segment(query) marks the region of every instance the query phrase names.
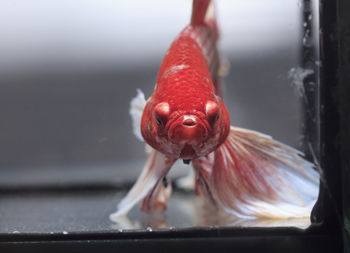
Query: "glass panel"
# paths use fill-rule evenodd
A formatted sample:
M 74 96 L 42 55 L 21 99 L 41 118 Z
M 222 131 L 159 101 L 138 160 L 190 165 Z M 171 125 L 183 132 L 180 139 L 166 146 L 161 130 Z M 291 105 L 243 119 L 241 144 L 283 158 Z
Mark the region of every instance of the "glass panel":
M 148 98 L 153 90 L 159 66 L 169 45 L 178 33 L 190 22 L 191 1 L 138 0 L 134 1 L 57 1 L 32 0 L 15 3 L 0 2 L 0 29 L 2 33 L 0 47 L 0 113 L 2 117 L 0 127 L 0 218 L 0 232 L 64 232 L 115 229 L 205 226 L 290 226 L 307 227 L 310 223 L 308 218 L 293 220 L 247 220 L 227 215 L 219 216 L 210 207 L 203 209 L 201 202 L 192 191 L 175 188 L 166 213 L 151 216 L 141 213 L 137 207 L 133 209 L 125 223 L 117 225 L 110 221 L 108 217 L 139 175 L 147 156 L 144 151 L 144 145 L 133 136 L 129 112 L 129 102 L 136 94 L 136 89 L 141 88 Z M 223 78 L 225 103 L 229 111 L 232 125 L 256 130 L 303 151 L 312 159 L 318 156 L 318 105 L 317 55 L 311 60 L 304 55 L 315 49 L 317 34 L 312 32 L 312 26 L 317 25 L 317 12 L 304 12 L 311 2 L 293 0 L 235 1 L 217 1 L 218 22 L 220 29 L 220 52 L 224 61 L 229 63 L 229 73 Z M 178 163 L 171 171 L 171 178 L 186 176 L 191 167 Z

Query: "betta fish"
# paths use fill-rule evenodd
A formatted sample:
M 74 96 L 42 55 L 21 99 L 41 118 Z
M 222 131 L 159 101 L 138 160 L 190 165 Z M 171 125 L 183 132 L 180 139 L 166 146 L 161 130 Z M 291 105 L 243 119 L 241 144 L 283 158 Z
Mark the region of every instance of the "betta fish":
M 160 66 L 154 91 L 150 98 L 146 101 L 142 92 L 138 89 L 138 96 L 132 100 L 130 112 L 134 123 L 134 132 L 139 139 L 143 140 L 151 147 L 148 160 L 135 184 L 124 199 L 119 204 L 115 213 L 110 216 L 113 221 L 126 214 L 136 203 L 140 202 L 141 210 L 148 213 L 164 211 L 171 192 L 171 186 L 166 177 L 173 164 L 180 159 L 193 166 L 195 193 L 226 212 L 244 218 L 287 218 L 308 217 L 318 196 L 319 176 L 313 164 L 304 159 L 301 152 L 258 132 L 231 126 L 228 111 L 223 101 L 219 77 L 220 60 L 217 45 L 219 35 L 213 3 L 209 0 L 194 0 L 190 24 L 183 29 L 170 46 Z

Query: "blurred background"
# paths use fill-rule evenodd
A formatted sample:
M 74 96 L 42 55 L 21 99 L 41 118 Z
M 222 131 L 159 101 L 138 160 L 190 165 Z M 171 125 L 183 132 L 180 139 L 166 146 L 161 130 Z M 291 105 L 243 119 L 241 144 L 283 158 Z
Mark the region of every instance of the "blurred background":
M 128 112 L 129 102 L 140 87 L 147 97 L 151 95 L 155 82 L 158 68 L 167 49 L 174 38 L 189 22 L 192 2 L 188 0 L 167 1 L 161 0 L 136 0 L 132 1 L 110 0 L 15 0 L 0 2 L 0 185 L 8 185 L 61 183 L 87 181 L 123 181 L 127 176 L 133 181 L 145 162 L 144 146 L 133 136 Z M 302 119 L 300 100 L 286 76 L 290 69 L 299 65 L 302 43 L 302 11 L 298 0 L 251 0 L 247 1 L 233 0 L 218 0 L 217 5 L 218 20 L 221 32 L 220 50 L 222 57 L 230 61 L 230 72 L 223 80 L 225 87 L 225 102 L 230 112 L 232 125 L 258 130 L 295 147 L 300 147 L 300 127 Z

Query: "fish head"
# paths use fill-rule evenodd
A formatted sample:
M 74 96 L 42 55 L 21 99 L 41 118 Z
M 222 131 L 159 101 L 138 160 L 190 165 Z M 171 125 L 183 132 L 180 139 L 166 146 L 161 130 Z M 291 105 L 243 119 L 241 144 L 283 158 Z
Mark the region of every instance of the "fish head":
M 189 160 L 207 155 L 213 151 L 224 142 L 228 135 L 230 126 L 229 117 L 227 110 L 221 98 L 214 95 L 214 99 L 203 101 L 200 106 L 193 107 L 189 106 L 183 108 L 176 106 L 171 106 L 168 102 L 164 101 L 156 102 L 151 99 L 146 103 L 141 122 L 141 132 L 143 137 L 148 144 L 157 150 L 163 153 L 169 157 Z

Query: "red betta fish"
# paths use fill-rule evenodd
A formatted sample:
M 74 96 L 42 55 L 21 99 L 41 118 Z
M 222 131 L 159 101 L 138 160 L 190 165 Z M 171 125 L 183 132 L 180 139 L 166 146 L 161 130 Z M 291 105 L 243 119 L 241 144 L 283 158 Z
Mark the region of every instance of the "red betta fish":
M 137 181 L 125 198 L 121 201 L 116 212 L 109 217 L 117 222 L 119 216 L 127 213 L 137 202 L 141 201 L 141 210 L 150 213 L 165 210 L 167 200 L 171 193 L 171 186 L 166 180 L 166 175 L 176 160 L 181 159 L 186 163 L 191 163 L 195 173 L 195 193 L 202 196 L 225 211 L 240 217 L 250 218 L 263 217 L 275 218 L 308 217 L 318 195 L 319 175 L 314 169 L 312 164 L 301 157 L 302 153 L 267 136 L 257 132 L 231 126 L 228 112 L 222 99 L 218 73 L 220 61 L 217 48 L 218 32 L 213 5 L 209 0 L 194 0 L 191 21 L 176 38 L 168 50 L 160 67 L 154 92 L 146 102 L 142 92 L 138 90 L 138 96 L 132 100 L 130 112 L 133 118 L 136 135 L 151 147 L 149 159 Z

